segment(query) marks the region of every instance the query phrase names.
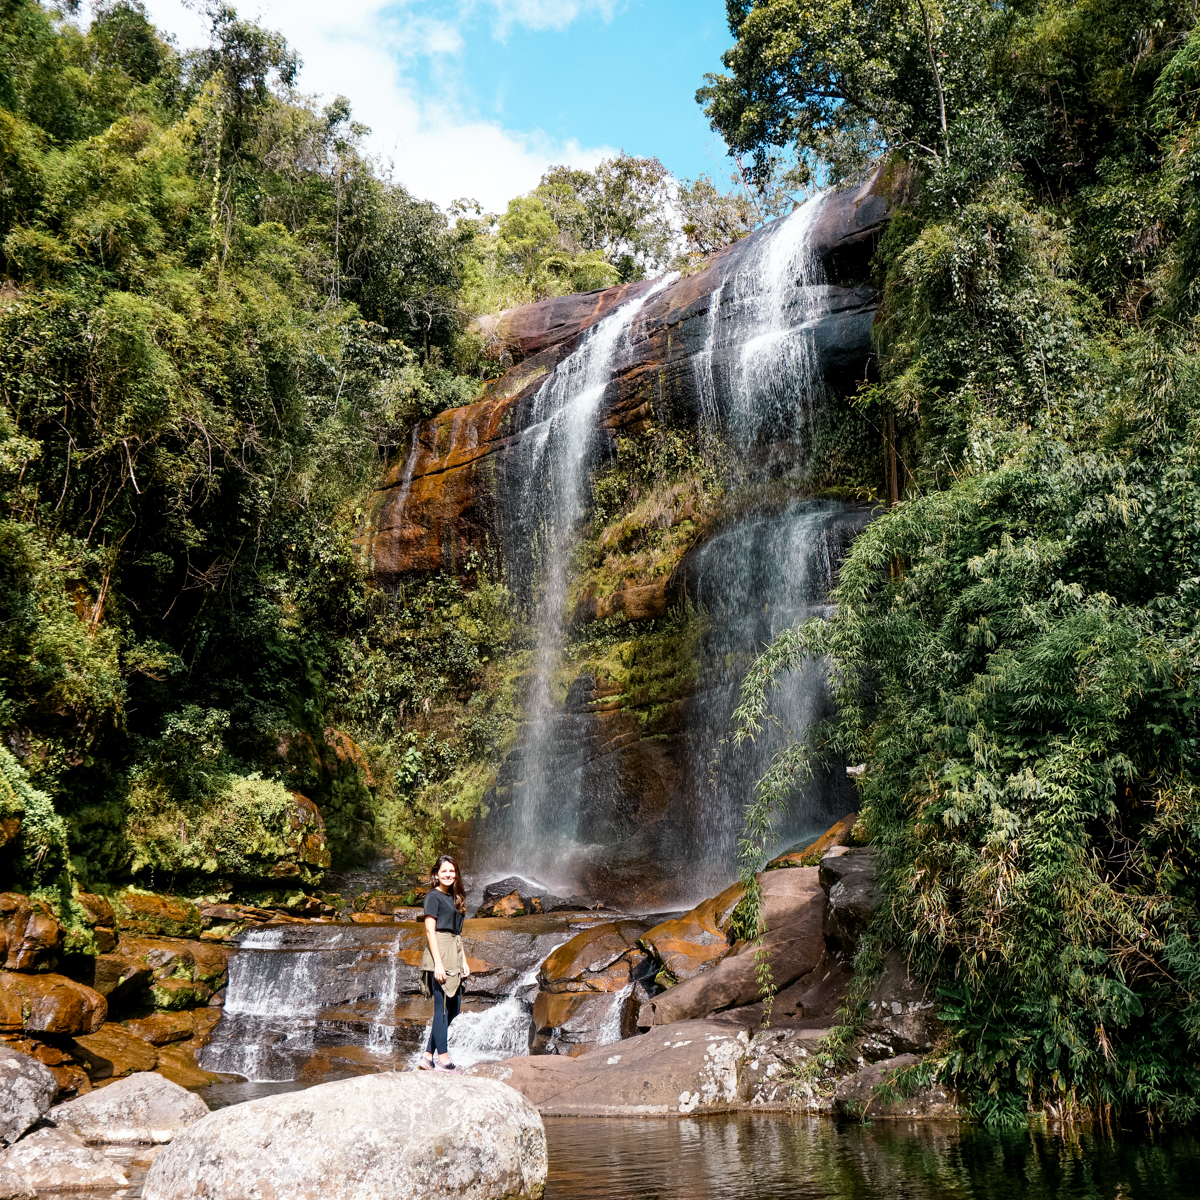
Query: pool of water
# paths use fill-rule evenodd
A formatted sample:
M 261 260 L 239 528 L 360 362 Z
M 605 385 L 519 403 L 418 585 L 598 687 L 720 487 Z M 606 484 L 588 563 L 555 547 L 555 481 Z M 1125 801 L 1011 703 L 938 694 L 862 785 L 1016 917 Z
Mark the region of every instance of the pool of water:
M 1155 1137 L 1127 1132 L 1112 1138 L 1086 1132 L 994 1132 L 967 1125 L 918 1123 L 839 1124 L 823 1119 L 746 1113 L 664 1120 L 547 1118 L 549 1173 L 544 1200 L 1195 1200 L 1200 1194 L 1200 1138 L 1177 1132 Z M 91 1200 L 138 1200 L 154 1149 L 113 1147 L 105 1151 L 123 1165 L 131 1181 L 128 1189 L 82 1193 Z M 285 1085 L 258 1084 L 209 1089 L 213 1108 L 290 1089 Z M 64 1199 L 67 1194 L 43 1192 L 40 1196 Z
M 916 1123 L 839 1124 L 828 1120 L 759 1114 L 734 1114 L 672 1120 L 546 1119 L 550 1172 L 544 1200 L 1083 1200 L 1195 1200 L 1200 1194 L 1200 1139 L 1180 1132 L 1155 1138 L 1127 1133 L 1111 1138 L 1085 1133 L 1030 1132 L 998 1133 L 967 1125 Z

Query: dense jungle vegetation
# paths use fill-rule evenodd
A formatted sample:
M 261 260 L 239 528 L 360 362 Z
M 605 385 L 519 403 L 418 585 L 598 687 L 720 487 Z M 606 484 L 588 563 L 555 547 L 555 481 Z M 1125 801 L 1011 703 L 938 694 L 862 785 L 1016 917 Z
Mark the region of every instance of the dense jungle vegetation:
M 493 365 L 467 327 L 477 312 L 644 275 L 687 251 L 667 223 L 668 176 L 657 160 L 620 155 L 591 172 L 552 168 L 535 191 L 493 215 L 464 200 L 449 215 L 414 197 L 361 149 L 364 132 L 341 97 L 322 105 L 296 91 L 297 55 L 281 38 L 213 2 L 210 45 L 184 54 L 157 33 L 136 1 L 95 5 L 86 28 L 75 6 L 0 0 L 0 777 L 0 870 L 20 887 L 60 889 L 134 879 L 146 886 L 215 891 L 314 883 L 329 860 L 299 853 L 293 789 L 319 804 L 336 868 L 388 845 L 411 864 L 441 836 L 444 821 L 469 813 L 513 725 L 515 696 L 499 652 L 521 653 L 508 595 L 493 564 L 480 563 L 471 581 L 440 578 L 390 594 L 368 588 L 352 542 L 373 482 L 417 419 L 474 398 Z M 760 218 L 702 179 L 685 187 L 693 254 L 738 235 Z
M 864 981 L 881 949 L 898 944 L 940 996 L 947 1037 L 933 1057 L 991 1120 L 1023 1120 L 1027 1109 L 1193 1119 L 1200 1105 L 1200 730 L 1200 43 L 1194 3 L 1171 0 L 886 0 L 728 0 L 734 46 L 698 98 L 735 155 L 742 187 L 727 195 L 706 177 L 676 186 L 657 160 L 620 155 L 591 173 L 557 167 L 497 215 L 464 198 L 448 214 L 412 195 L 363 150 L 364 131 L 341 98 L 322 105 L 296 90 L 298 57 L 279 37 L 214 2 L 211 45 L 185 54 L 162 38 L 133 0 L 100 3 L 85 27 L 72 6 L 0 0 L 0 872 L 21 887 L 59 892 L 126 881 L 212 894 L 315 883 L 329 862 L 298 851 L 292 790 L 312 798 L 325 818 L 334 868 L 389 846 L 413 864 L 478 800 L 515 730 L 524 633 L 497 563 L 384 593 L 368 586 L 353 543 L 372 484 L 419 419 L 470 399 L 497 368 L 469 326 L 477 313 L 681 267 L 788 208 L 798 188 L 856 182 L 878 167 L 895 213 L 873 263 L 882 298 L 872 376 L 854 399 L 856 418 L 879 432 L 879 483 L 862 488 L 888 507 L 855 543 L 838 579 L 836 618 L 784 634 L 745 681 L 741 737 L 771 722 L 771 683 L 806 654 L 830 657 L 839 716 L 777 760 L 748 815 L 743 862 L 751 878 L 778 807 L 816 758 L 863 763 L 861 832 L 878 847 L 888 901 L 860 961 Z M 644 542 L 653 511 L 716 494 L 705 457 L 652 429 L 596 487 L 582 587 L 594 597 L 665 549 Z M 605 631 L 589 653 L 617 657 Z
M 887 900 L 861 967 L 884 946 L 897 943 L 939 994 L 947 1039 L 934 1058 L 943 1072 L 974 1089 L 978 1109 L 993 1120 L 1023 1119 L 1026 1110 L 1191 1120 L 1200 1106 L 1200 729 L 1200 39 L 1192 0 L 1049 0 L 1045 2 L 728 0 L 735 45 L 699 95 L 716 129 L 757 168 L 786 152 L 832 182 L 854 179 L 882 160 L 896 213 L 875 258 L 883 305 L 876 323 L 877 375 L 856 398 L 892 454 L 895 503 L 856 540 L 839 576 L 836 619 L 784 634 L 745 682 L 740 736 L 754 736 L 771 718 L 771 682 L 807 653 L 831 657 L 838 719 L 784 753 L 760 785 L 742 849 L 752 869 L 773 809 L 817 757 L 839 754 L 864 765 L 861 830 L 879 848 Z

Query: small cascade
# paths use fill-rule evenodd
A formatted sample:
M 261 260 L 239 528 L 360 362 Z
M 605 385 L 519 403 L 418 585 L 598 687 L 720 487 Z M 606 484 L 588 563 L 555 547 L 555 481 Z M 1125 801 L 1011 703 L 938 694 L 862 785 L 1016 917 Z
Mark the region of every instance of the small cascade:
M 622 1040 L 625 1011 L 634 989 L 632 984 L 628 984 L 623 988 L 611 995 L 609 1013 L 598 1030 L 596 1041 L 597 1046 L 609 1045 Z

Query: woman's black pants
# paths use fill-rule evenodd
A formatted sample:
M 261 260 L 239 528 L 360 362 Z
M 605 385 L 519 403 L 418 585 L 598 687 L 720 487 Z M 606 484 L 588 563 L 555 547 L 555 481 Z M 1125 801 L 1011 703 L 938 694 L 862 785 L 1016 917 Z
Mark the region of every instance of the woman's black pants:
M 432 1054 L 435 1050 L 443 1055 L 448 1053 L 448 1026 L 460 1012 L 462 996 L 461 983 L 453 997 L 447 997 L 442 987 L 435 983 L 433 987 L 434 1013 L 428 1048 L 428 1052 Z

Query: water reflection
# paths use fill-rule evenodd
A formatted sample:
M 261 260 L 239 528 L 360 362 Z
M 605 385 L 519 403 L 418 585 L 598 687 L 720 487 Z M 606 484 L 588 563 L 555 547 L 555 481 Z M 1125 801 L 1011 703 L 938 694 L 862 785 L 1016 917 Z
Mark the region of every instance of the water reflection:
M 737 1114 L 666 1121 L 547 1119 L 550 1175 L 544 1200 L 866 1200 L 1186 1200 L 1200 1194 L 1200 1143 L 1192 1135 L 1175 1133 L 1155 1140 L 1126 1134 L 1112 1139 L 1089 1134 L 995 1133 L 969 1126 L 887 1123 L 867 1127 L 812 1119 Z

